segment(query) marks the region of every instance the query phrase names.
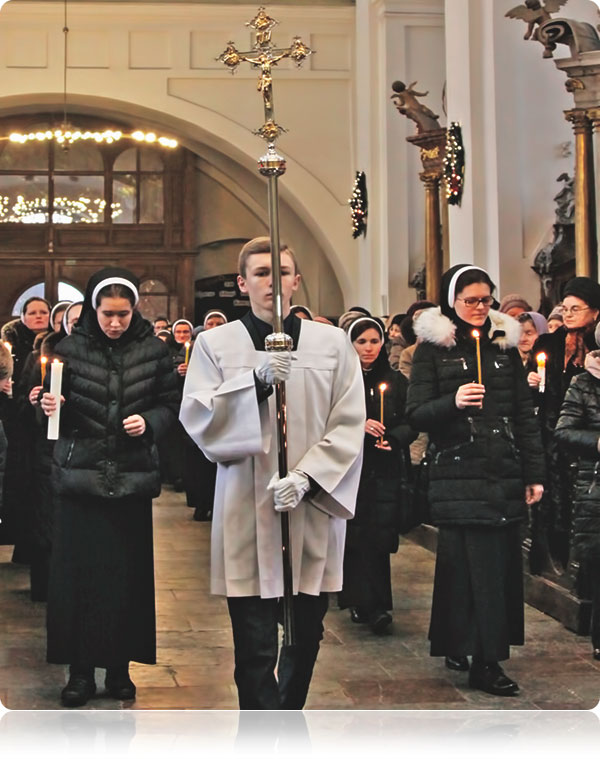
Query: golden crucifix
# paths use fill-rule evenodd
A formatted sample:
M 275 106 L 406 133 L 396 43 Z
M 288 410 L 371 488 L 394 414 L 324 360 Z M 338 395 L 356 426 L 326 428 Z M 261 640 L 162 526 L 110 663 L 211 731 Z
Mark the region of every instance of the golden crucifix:
M 233 73 L 242 62 L 248 62 L 255 68 L 260 68 L 261 72 L 257 87 L 258 91 L 262 93 L 265 111 L 265 123 L 256 133 L 272 144 L 284 129 L 275 122 L 274 117 L 272 83 L 272 67 L 277 65 L 282 59 L 291 58 L 299 67 L 306 58 L 314 52 L 297 36 L 293 38 L 291 45 L 287 48 L 276 48 L 271 41 L 272 30 L 279 22 L 268 15 L 264 7 L 260 7 L 256 16 L 245 24 L 256 31 L 256 39 L 252 50 L 247 52 L 239 52 L 231 40 L 226 48 L 216 60 L 222 61 Z
M 258 91 L 262 93 L 265 113 L 265 123 L 256 133 L 268 142 L 267 153 L 259 159 L 259 173 L 267 178 L 273 299 L 273 332 L 265 339 L 265 350 L 270 351 L 287 351 L 293 348 L 291 336 L 284 334 L 281 276 L 278 194 L 278 178 L 286 172 L 286 160 L 277 153 L 274 143 L 283 129 L 274 120 L 272 77 L 272 67 L 277 65 L 282 59 L 289 58 L 299 66 L 313 51 L 298 37 L 294 37 L 289 48 L 276 48 L 271 41 L 272 28 L 279 23 L 267 14 L 264 7 L 260 7 L 257 14 L 247 25 L 256 31 L 256 39 L 252 50 L 248 52 L 239 52 L 231 40 L 218 59 L 233 71 L 243 62 L 248 62 L 255 68 L 260 68 L 261 74 L 258 83 Z M 291 646 L 295 643 L 292 564 L 289 513 L 281 512 L 283 590 L 283 611 L 284 645 Z M 287 448 L 287 418 L 285 381 L 275 385 L 277 416 L 278 465 L 279 476 L 282 480 L 288 473 Z

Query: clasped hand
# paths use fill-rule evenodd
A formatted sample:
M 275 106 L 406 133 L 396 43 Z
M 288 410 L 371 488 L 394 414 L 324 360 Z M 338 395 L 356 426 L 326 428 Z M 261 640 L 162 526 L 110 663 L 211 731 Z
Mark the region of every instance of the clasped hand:
M 285 477 L 280 479 L 278 473 L 275 473 L 268 484 L 267 489 L 273 491 L 274 503 L 275 510 L 281 512 L 286 511 L 290 511 L 296 507 L 310 488 L 310 482 L 307 476 L 303 473 L 297 470 L 293 470 Z
M 255 373 L 259 381 L 264 385 L 271 385 L 287 381 L 291 375 L 292 351 L 278 351 L 266 352 L 261 362 L 255 369 Z

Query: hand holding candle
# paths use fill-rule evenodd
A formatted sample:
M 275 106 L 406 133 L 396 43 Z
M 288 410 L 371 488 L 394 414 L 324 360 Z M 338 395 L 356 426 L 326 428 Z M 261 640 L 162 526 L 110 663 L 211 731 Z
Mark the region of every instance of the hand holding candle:
M 546 354 L 542 352 L 542 353 L 537 354 L 536 358 L 537 366 L 537 373 L 540 378 L 540 381 L 538 387 L 538 391 L 541 393 L 545 392 L 546 366 Z

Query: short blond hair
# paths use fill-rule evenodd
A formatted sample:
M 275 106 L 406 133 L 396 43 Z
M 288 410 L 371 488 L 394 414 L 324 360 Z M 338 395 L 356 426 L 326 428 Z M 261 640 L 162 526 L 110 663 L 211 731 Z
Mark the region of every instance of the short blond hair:
M 243 246 L 238 257 L 238 272 L 244 279 L 246 275 L 247 260 L 251 255 L 265 253 L 271 253 L 271 242 L 269 237 L 265 236 L 261 236 L 252 239 Z M 287 244 L 282 242 L 280 245 L 280 253 L 284 252 L 288 253 L 293 262 L 296 276 L 300 273 L 295 253 Z

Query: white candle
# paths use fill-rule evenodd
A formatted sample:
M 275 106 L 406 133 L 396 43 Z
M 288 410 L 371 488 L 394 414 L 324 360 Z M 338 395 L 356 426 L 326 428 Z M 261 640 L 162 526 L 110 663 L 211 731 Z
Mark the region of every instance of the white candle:
M 50 390 L 50 394 L 56 398 L 57 406 L 55 411 L 48 417 L 48 428 L 47 439 L 52 440 L 58 440 L 59 436 L 61 398 L 63 363 L 55 359 L 51 364 Z
M 540 353 L 536 356 L 537 368 L 537 372 L 540 377 L 540 383 L 538 387 L 539 392 L 545 392 L 546 366 L 546 356 L 544 353 Z

